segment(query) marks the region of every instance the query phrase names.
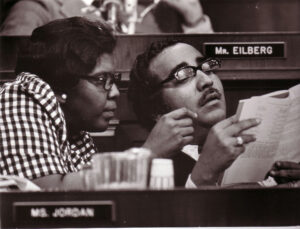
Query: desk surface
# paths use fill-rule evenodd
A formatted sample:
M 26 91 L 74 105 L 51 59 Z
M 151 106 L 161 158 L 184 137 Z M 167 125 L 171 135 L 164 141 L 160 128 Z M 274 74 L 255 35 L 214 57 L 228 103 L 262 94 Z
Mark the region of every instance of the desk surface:
M 300 188 L 290 189 L 283 188 L 277 189 L 224 189 L 210 188 L 206 189 L 188 190 L 178 189 L 170 191 L 139 190 L 123 191 L 101 191 L 81 192 L 77 191 L 67 192 L 14 192 L 0 193 L 1 203 L 1 218 L 2 228 L 21 227 L 39 228 L 44 227 L 98 227 L 103 226 L 126 227 L 161 227 L 166 226 L 170 227 L 203 226 L 291 226 L 300 225 Z M 93 215 L 88 215 L 88 211 L 93 211 Z

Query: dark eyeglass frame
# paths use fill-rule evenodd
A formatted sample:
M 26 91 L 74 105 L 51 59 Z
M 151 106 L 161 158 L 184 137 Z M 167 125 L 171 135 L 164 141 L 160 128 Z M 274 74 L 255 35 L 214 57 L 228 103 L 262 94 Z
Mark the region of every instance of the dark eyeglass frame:
M 83 76 L 79 78 L 81 78 L 89 81 L 92 83 L 100 83 L 100 85 L 102 85 L 104 90 L 108 91 L 112 88 L 113 84 L 117 84 L 116 85 L 121 81 L 121 76 L 123 75 L 119 72 L 115 73 L 108 72 L 104 72 L 94 76 Z
M 159 83 L 160 87 L 161 86 L 166 83 L 174 79 L 179 82 L 182 81 L 178 76 L 179 71 L 180 71 L 187 68 L 191 68 L 193 71 L 193 76 L 191 77 L 195 77 L 197 75 L 197 71 L 200 70 L 204 72 L 211 72 L 216 69 L 221 67 L 221 60 L 216 58 L 206 58 L 197 65 L 199 66 L 184 66 L 178 69 L 173 73 L 173 72 L 164 80 Z M 203 63 L 213 62 L 214 66 L 214 68 L 213 68 L 209 70 L 208 71 L 203 69 Z M 218 67 L 215 67 L 216 65 Z M 189 76 L 188 78 L 190 78 Z

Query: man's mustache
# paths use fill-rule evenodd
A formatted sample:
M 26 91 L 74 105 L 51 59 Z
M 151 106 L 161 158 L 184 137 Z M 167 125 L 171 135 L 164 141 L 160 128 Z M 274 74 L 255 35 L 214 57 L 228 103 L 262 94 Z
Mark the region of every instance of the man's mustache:
M 209 101 L 213 99 L 221 99 L 222 95 L 220 91 L 217 89 L 212 87 L 208 87 L 210 88 L 205 89 L 202 96 L 200 100 L 200 104 L 201 106 L 205 104 Z

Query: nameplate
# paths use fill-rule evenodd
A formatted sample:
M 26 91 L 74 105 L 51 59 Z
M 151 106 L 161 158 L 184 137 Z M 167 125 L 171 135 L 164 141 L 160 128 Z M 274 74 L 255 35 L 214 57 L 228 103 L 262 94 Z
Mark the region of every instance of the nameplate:
M 286 58 L 286 42 L 219 42 L 217 43 L 204 43 L 204 50 L 205 56 L 209 57 L 230 58 Z
M 45 225 L 49 226 L 58 227 L 76 227 L 81 226 L 88 227 L 92 227 L 104 225 L 113 225 L 113 223 L 116 219 L 115 210 L 115 205 L 113 201 L 54 201 L 48 202 L 15 202 L 13 205 L 14 222 L 16 227 L 45 227 Z

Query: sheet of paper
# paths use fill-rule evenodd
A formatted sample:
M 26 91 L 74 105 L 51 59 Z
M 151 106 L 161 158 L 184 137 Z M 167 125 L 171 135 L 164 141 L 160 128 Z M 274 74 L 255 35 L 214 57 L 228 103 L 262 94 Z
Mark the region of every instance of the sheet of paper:
M 293 99 L 289 110 L 287 115 L 286 124 L 282 131 L 276 156 L 275 155 L 275 160 L 287 160 L 291 161 L 300 162 L 300 92 L 298 96 L 299 97 L 297 97 Z
M 275 97 L 261 96 L 242 101 L 242 109 L 238 107 L 238 111 L 240 120 L 251 118 L 261 118 L 262 122 L 259 126 L 246 131 L 246 133 L 255 134 L 257 139 L 255 143 L 249 143 L 246 147 L 245 152 L 237 158 L 235 162 L 226 170 L 223 178 L 222 185 L 244 182 L 255 182 L 263 180 L 266 174 L 276 160 L 286 160 L 300 162 L 300 85 L 292 88 L 289 94 L 284 91 L 268 94 Z

